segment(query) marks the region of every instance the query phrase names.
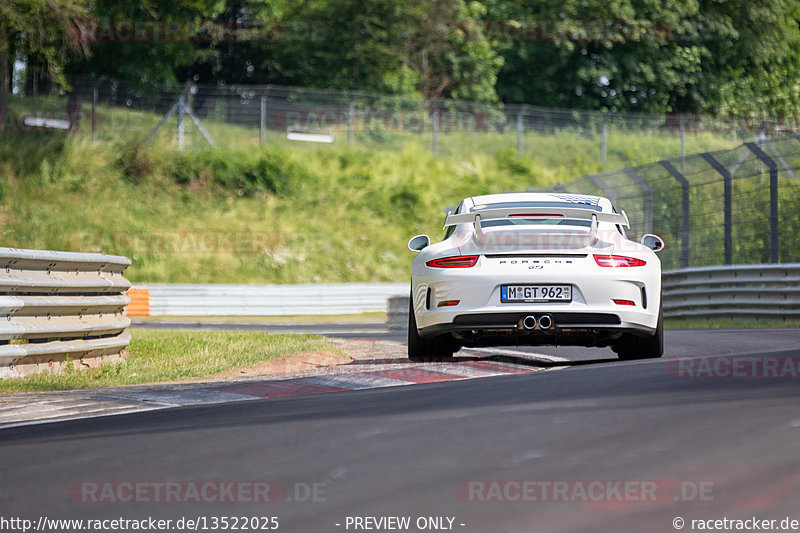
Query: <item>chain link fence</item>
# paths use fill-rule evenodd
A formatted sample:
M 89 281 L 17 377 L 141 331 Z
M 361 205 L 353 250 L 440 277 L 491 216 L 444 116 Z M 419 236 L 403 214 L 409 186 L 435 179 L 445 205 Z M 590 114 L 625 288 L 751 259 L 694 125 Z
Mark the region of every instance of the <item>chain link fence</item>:
M 638 239 L 642 234 L 654 232 L 666 239 L 667 247 L 660 255 L 663 267 L 667 269 L 714 265 L 800 262 L 800 135 L 792 134 L 784 137 L 747 142 L 731 150 L 707 152 L 609 172 L 587 175 L 565 183 L 539 190 L 603 195 L 611 198 L 618 208 L 626 211 L 629 216 L 633 238 Z
M 328 144 L 399 150 L 410 144 L 443 156 L 504 150 L 521 157 L 536 157 L 543 135 L 575 134 L 592 140 L 587 158 L 605 164 L 612 149 L 625 153 L 625 146 L 612 148 L 615 138 L 627 133 L 679 137 L 681 151 L 669 156 L 717 148 L 702 145 L 699 136 L 713 134 L 732 146 L 759 133 L 774 135 L 776 131 L 800 131 L 800 117 L 771 118 L 766 115 L 675 114 L 659 115 L 555 109 L 524 105 L 488 104 L 444 99 L 426 100 L 418 96 L 397 96 L 276 86 L 210 86 L 190 84 L 147 90 L 131 88 L 112 80 L 77 79 L 70 93 L 42 98 L 11 97 L 2 129 L 30 130 L 46 126 L 91 134 L 94 139 L 111 139 L 127 136 L 182 149 L 193 146 L 246 147 L 256 145 L 276 145 L 296 148 Z

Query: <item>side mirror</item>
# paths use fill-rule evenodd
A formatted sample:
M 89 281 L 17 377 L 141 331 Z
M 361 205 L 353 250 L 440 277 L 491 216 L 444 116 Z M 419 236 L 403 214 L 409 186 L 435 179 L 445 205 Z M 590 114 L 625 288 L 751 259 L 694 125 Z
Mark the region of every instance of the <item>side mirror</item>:
M 655 252 L 659 252 L 665 248 L 665 243 L 661 238 L 656 235 L 652 234 L 646 234 L 642 236 L 640 243 L 645 246 L 649 248 Z
M 426 235 L 418 235 L 409 240 L 407 247 L 410 251 L 418 253 L 419 252 L 426 247 L 430 245 L 430 238 Z

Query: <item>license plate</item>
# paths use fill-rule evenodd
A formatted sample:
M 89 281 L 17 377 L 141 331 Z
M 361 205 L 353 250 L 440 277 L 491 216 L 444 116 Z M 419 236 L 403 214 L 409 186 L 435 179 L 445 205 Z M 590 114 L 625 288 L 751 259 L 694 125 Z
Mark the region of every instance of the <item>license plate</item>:
M 501 303 L 551 302 L 570 302 L 572 299 L 571 285 L 503 285 L 501 288 Z

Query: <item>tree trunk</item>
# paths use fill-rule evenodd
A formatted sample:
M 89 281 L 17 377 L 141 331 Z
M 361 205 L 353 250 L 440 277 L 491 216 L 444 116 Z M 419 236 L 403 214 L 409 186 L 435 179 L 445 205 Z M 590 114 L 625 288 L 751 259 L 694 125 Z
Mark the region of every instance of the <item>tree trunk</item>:
M 68 129 L 72 132 L 78 131 L 81 121 L 86 119 L 83 112 L 83 101 L 88 91 L 89 85 L 86 76 L 75 73 L 70 81 L 71 89 L 68 96 L 66 107 L 66 111 L 70 127 Z
M 6 99 L 7 89 L 9 85 L 9 81 L 6 79 L 8 75 L 8 60 L 5 53 L 0 52 L 0 117 L 2 117 L 6 107 Z

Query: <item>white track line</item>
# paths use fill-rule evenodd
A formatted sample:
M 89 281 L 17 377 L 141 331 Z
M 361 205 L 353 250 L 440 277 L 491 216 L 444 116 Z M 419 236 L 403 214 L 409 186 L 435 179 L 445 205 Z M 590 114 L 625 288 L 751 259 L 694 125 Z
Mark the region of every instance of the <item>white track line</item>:
M 527 352 L 523 351 L 504 348 L 463 348 L 462 351 L 477 352 L 481 354 L 501 355 L 505 355 L 530 358 L 541 359 L 553 362 L 568 362 L 569 360 L 561 357 L 531 352 Z

